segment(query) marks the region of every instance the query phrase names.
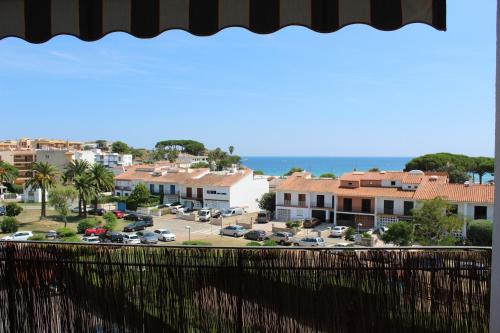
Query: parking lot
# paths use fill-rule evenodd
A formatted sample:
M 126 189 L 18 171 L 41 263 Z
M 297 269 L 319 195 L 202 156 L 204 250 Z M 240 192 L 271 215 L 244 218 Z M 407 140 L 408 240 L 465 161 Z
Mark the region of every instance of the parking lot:
M 184 241 L 191 240 L 196 240 L 210 243 L 215 246 L 244 246 L 250 241 L 241 237 L 237 238 L 228 236 L 221 236 L 220 231 L 221 227 L 207 222 L 200 222 L 183 220 L 178 218 L 174 215 L 167 215 L 160 217 L 154 217 L 154 226 L 147 229 L 152 231 L 158 229 L 166 229 L 176 235 L 176 241 L 168 243 L 158 243 L 161 245 L 166 244 L 171 245 L 180 244 Z M 233 225 L 238 222 L 249 223 L 251 219 L 255 219 L 255 214 L 247 214 L 240 216 L 236 216 L 223 219 L 223 226 Z M 284 228 L 286 223 L 274 221 L 264 224 L 253 223 L 253 230 L 264 230 L 269 235 L 271 234 L 273 225 L 280 228 Z M 313 229 L 304 229 L 294 238 L 299 238 L 307 236 L 317 236 L 314 230 L 325 230 L 332 225 L 325 223 Z M 341 238 L 337 238 L 323 237 L 327 247 L 331 247 L 341 243 L 351 243 Z

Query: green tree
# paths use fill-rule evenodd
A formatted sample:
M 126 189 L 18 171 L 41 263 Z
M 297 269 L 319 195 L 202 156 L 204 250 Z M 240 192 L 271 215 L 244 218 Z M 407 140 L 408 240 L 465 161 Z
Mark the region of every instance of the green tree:
M 254 173 L 254 175 L 264 175 L 264 172 L 261 170 L 255 170 Z
M 440 245 L 445 242 L 448 236 L 453 232 L 461 229 L 463 222 L 457 215 L 449 214 L 450 208 L 449 204 L 441 198 L 435 198 L 435 199 L 424 201 L 421 207 L 413 210 L 413 222 L 415 225 L 415 239 L 420 243 L 427 245 Z
M 193 163 L 190 168 L 192 169 L 209 168 L 209 164 L 204 162 L 196 162 L 198 163 Z
M 136 185 L 134 189 L 130 195 L 127 199 L 127 205 L 129 209 L 134 210 L 140 205 L 148 202 L 150 198 L 150 193 L 146 186 L 141 183 Z
M 109 192 L 113 191 L 114 187 L 114 176 L 112 172 L 106 169 L 103 165 L 99 164 L 93 164 L 89 170 L 89 174 L 92 181 L 92 185 L 94 188 L 94 210 L 97 211 L 98 202 L 100 194 L 104 192 Z
M 6 216 L 14 217 L 19 215 L 23 210 L 23 209 L 19 204 L 12 202 L 13 203 L 8 203 L 5 208 L 6 214 Z
M 76 199 L 78 194 L 74 187 L 70 186 L 59 186 L 52 188 L 49 192 L 48 198 L 49 200 L 49 204 L 55 208 L 55 209 L 61 217 L 64 222 L 65 229 L 67 225 L 67 217 L 70 213 L 70 207 L 72 202 Z
M 482 185 L 483 180 L 483 176 L 488 173 L 493 174 L 494 172 L 494 160 L 493 158 L 483 157 L 477 157 L 473 159 L 474 163 L 474 165 L 472 171 L 479 176 L 479 180 Z
M 87 172 L 74 178 L 74 186 L 76 190 L 81 201 L 82 207 L 82 214 L 86 219 L 87 215 L 87 205 L 96 195 L 96 189 L 91 175 Z
M 19 224 L 16 218 L 14 217 L 9 217 L 9 216 L 3 218 L 1 223 L 0 224 L 0 229 L 1 229 L 3 233 L 12 233 L 17 231 L 18 229 Z
M 399 246 L 408 246 L 412 244 L 413 238 L 413 233 L 414 225 L 408 222 L 395 222 L 390 224 L 388 229 L 382 236 L 382 240 L 387 243 L 392 243 Z
M 131 152 L 131 148 L 125 143 L 121 141 L 117 141 L 112 144 L 111 149 L 113 153 L 124 154 L 128 154 Z
M 438 153 L 436 154 L 429 154 L 418 157 L 411 160 L 405 165 L 405 171 L 418 170 L 436 172 L 447 172 L 451 183 L 462 183 L 468 179 L 467 172 L 473 172 L 475 168 L 475 163 L 473 158 L 467 156 L 448 153 Z
M 12 165 L 3 161 L 0 161 L 0 185 L 3 183 L 10 183 L 8 184 L 14 183 L 18 176 L 18 169 Z
M 259 201 L 259 208 L 265 210 L 272 212 L 275 212 L 276 208 L 276 193 L 274 192 L 267 192 L 269 193 L 264 193 L 261 197 Z
M 179 152 L 177 150 L 173 149 L 167 151 L 167 160 L 171 163 L 175 163 L 179 155 Z
M 372 168 L 371 168 L 367 171 L 372 172 L 380 172 L 380 169 L 378 167 L 374 167 Z
M 200 155 L 204 153 L 206 149 L 203 143 L 197 141 L 191 140 L 164 140 L 166 141 L 161 141 L 156 144 L 155 148 L 162 151 L 174 149 L 176 150 L 180 150 L 185 153 L 193 155 Z
M 286 176 L 290 176 L 294 173 L 299 172 L 303 172 L 304 170 L 303 168 L 297 167 L 292 167 L 288 172 L 283 175 Z
M 108 149 L 108 144 L 107 140 L 99 139 L 101 140 L 96 140 L 95 143 L 96 143 L 96 147 L 99 149 L 106 150 Z
M 41 214 L 40 218 L 42 219 L 46 217 L 46 192 L 53 187 L 56 183 L 57 175 L 57 171 L 56 167 L 47 163 L 43 162 L 35 162 L 31 164 L 32 177 L 26 181 L 26 186 L 34 190 L 41 190 Z
M 336 179 L 336 176 L 332 173 L 324 173 L 320 175 L 320 178 L 327 178 Z
M 470 243 L 475 246 L 491 246 L 492 244 L 493 222 L 488 220 L 475 220 L 477 221 L 472 221 L 468 224 L 467 231 L 467 238 Z
M 107 230 L 113 230 L 116 228 L 117 220 L 115 215 L 111 212 L 106 212 L 103 216 L 104 221 L 106 221 L 106 222 L 104 226 Z
M 64 184 L 73 184 L 75 177 L 77 177 L 87 173 L 90 169 L 90 165 L 87 161 L 83 160 L 74 160 L 66 165 L 62 178 Z M 82 217 L 82 198 L 79 194 L 78 199 L 78 211 L 79 211 L 78 215 Z
M 235 147 L 231 145 L 232 146 L 229 146 L 228 150 L 230 155 L 232 155 L 235 149 Z

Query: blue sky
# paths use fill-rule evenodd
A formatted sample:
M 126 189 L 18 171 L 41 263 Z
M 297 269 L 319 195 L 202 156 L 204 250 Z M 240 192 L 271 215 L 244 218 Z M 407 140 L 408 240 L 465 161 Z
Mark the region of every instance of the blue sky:
M 493 155 L 494 139 L 495 0 L 482 0 L 480 6 L 465 0 L 448 0 L 448 31 L 444 33 L 420 24 L 408 26 L 396 32 L 386 33 L 364 26 L 351 26 L 332 34 L 318 34 L 304 28 L 292 27 L 271 35 L 259 36 L 238 28 L 229 29 L 209 38 L 195 37 L 181 31 L 170 31 L 153 40 L 140 40 L 121 33 L 112 34 L 95 43 L 85 43 L 68 36 L 57 37 L 42 45 L 33 45 L 11 38 L 0 41 L 0 138 L 33 137 L 69 138 L 74 140 L 119 139 L 138 147 L 152 147 L 158 140 L 180 138 L 200 140 L 211 148 L 234 145 L 240 155 L 329 156 L 413 156 L 429 152 L 448 151 L 473 155 Z

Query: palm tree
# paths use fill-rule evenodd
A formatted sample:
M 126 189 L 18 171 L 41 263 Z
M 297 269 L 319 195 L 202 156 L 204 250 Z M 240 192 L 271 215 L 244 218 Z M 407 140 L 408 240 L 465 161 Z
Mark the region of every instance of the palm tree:
M 235 149 L 235 147 L 231 145 L 232 146 L 229 146 L 228 150 L 230 154 L 231 155 L 232 155 Z
M 92 177 L 89 172 L 76 176 L 74 179 L 74 186 L 78 193 L 79 198 L 81 198 L 83 209 L 83 215 L 86 219 L 87 215 L 87 203 L 92 200 L 96 193 Z
M 26 186 L 34 190 L 40 189 L 42 194 L 41 199 L 41 219 L 46 218 L 46 191 L 47 191 L 56 184 L 57 174 L 57 170 L 54 166 L 47 163 L 41 162 L 35 162 L 31 165 L 32 177 L 26 181 Z
M 64 175 L 63 173 L 62 179 L 64 184 L 68 184 L 73 183 L 75 178 L 84 174 L 90 169 L 90 165 L 87 161 L 83 160 L 74 160 L 66 165 Z M 82 214 L 82 199 L 80 195 L 78 195 L 78 211 L 79 211 L 78 215 L 81 216 Z
M 3 183 L 13 183 L 16 179 L 18 176 L 18 172 L 17 168 L 12 165 L 2 161 L 0 161 L 0 185 Z
M 106 169 L 103 165 L 99 164 L 94 164 L 89 171 L 93 184 L 95 192 L 94 197 L 94 211 L 97 212 L 98 198 L 99 194 L 103 192 L 108 192 L 113 191 L 114 187 L 114 177 L 113 173 Z

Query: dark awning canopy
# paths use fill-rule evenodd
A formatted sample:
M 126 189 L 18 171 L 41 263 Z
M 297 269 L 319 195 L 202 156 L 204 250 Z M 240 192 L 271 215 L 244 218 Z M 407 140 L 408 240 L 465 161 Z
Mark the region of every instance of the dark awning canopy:
M 167 30 L 181 29 L 200 36 L 212 35 L 227 27 L 244 27 L 253 32 L 262 34 L 271 33 L 290 25 L 304 26 L 318 32 L 332 32 L 351 24 L 359 23 L 366 24 L 381 30 L 394 30 L 411 23 L 424 23 L 440 30 L 446 30 L 446 0 L 0 0 L 0 39 L 11 36 L 19 37 L 33 43 L 42 43 L 57 35 L 63 34 L 72 35 L 86 41 L 94 41 L 111 32 L 120 31 L 129 33 L 140 38 L 152 38 Z

